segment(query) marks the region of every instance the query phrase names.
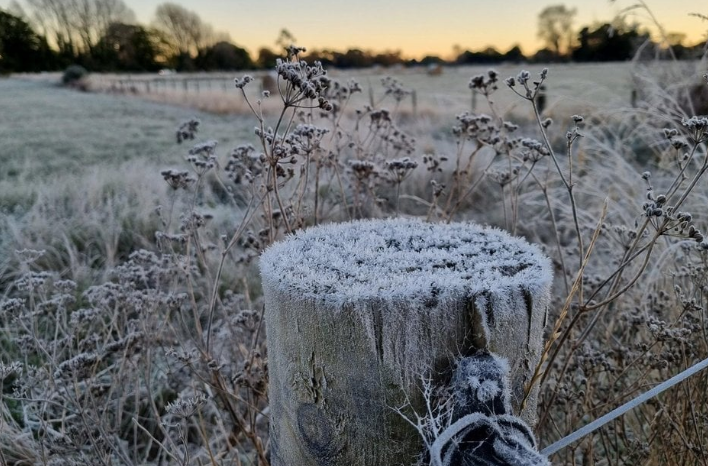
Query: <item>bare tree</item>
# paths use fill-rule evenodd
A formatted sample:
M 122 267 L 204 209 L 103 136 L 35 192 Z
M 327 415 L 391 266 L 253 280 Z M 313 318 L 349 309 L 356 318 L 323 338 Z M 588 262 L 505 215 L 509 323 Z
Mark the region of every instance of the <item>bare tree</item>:
M 211 25 L 204 23 L 198 15 L 177 4 L 171 3 L 163 3 L 157 7 L 153 23 L 156 28 L 163 33 L 168 42 L 171 44 L 174 53 L 184 55 L 194 55 L 201 49 L 213 43 L 215 34 Z
M 577 12 L 576 8 L 568 9 L 564 4 L 547 6 L 539 15 L 538 20 L 538 37 L 544 40 L 547 47 L 553 51 L 558 56 L 568 53 L 572 43 L 573 35 L 572 26 L 574 18 Z
M 282 28 L 275 43 L 279 48 L 285 49 L 288 47 L 297 43 L 297 41 L 293 34 L 287 29 Z
M 22 19 L 29 23 L 30 19 L 21 4 L 15 0 L 12 0 L 6 9 L 6 11 L 13 15 Z
M 55 43 L 60 52 L 69 55 L 74 55 L 78 52 L 92 53 L 94 46 L 106 32 L 110 24 L 116 22 L 130 23 L 135 21 L 135 13 L 121 0 L 25 0 L 28 19 Z
M 60 53 L 67 55 L 74 55 L 76 51 L 70 2 L 59 0 L 26 0 L 29 19 L 41 30 L 43 35 L 53 41 L 57 47 Z
M 70 0 L 71 10 L 74 29 L 80 38 L 83 46 L 83 51 L 90 53 L 93 51 L 95 45 L 106 33 L 112 23 L 131 23 L 135 21 L 135 13 L 121 0 Z

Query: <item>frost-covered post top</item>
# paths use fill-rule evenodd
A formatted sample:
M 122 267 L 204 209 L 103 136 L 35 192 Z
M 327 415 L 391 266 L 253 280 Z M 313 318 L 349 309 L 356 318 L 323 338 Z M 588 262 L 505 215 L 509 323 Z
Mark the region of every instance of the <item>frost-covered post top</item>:
M 348 305 L 358 308 L 373 303 L 405 301 L 411 307 L 432 307 L 441 302 L 473 298 L 481 293 L 502 294 L 512 289 L 522 289 L 533 295 L 549 286 L 552 277 L 549 261 L 537 248 L 500 230 L 467 223 L 435 224 L 403 219 L 360 221 L 315 227 L 291 236 L 267 249 L 261 258 L 262 279 L 280 292 L 304 299 L 312 299 L 335 308 Z

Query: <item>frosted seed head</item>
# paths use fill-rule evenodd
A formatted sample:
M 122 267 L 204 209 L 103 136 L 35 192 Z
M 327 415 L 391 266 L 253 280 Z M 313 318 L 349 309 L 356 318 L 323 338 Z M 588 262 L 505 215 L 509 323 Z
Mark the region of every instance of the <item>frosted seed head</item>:
M 44 250 L 35 250 L 26 248 L 21 250 L 16 250 L 15 253 L 18 257 L 21 263 L 26 264 L 30 264 L 34 262 L 45 254 L 47 252 Z
M 200 124 L 199 120 L 193 118 L 189 120 L 182 123 L 178 128 L 176 132 L 177 143 L 179 144 L 186 140 L 193 140 L 198 130 L 199 124 Z
M 16 361 L 6 364 L 0 361 L 0 381 L 1 381 L 14 375 L 22 374 L 23 367 L 21 363 Z
M 516 79 L 521 85 L 526 86 L 530 77 L 530 73 L 526 70 L 522 70 L 518 75 Z
M 234 79 L 235 87 L 239 89 L 242 89 L 251 82 L 253 81 L 253 77 L 249 75 L 246 75 L 242 78 L 236 78 Z
M 179 397 L 176 401 L 167 404 L 166 409 L 169 414 L 185 418 L 192 416 L 207 400 L 207 396 L 202 393 L 199 393 L 192 397 Z

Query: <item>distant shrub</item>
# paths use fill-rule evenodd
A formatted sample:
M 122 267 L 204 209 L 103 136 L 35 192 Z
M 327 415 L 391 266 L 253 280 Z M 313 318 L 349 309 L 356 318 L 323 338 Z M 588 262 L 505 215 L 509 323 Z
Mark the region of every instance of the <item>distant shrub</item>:
M 63 85 L 80 87 L 82 82 L 88 75 L 88 71 L 83 67 L 79 65 L 71 65 L 67 67 L 62 76 L 62 81 Z

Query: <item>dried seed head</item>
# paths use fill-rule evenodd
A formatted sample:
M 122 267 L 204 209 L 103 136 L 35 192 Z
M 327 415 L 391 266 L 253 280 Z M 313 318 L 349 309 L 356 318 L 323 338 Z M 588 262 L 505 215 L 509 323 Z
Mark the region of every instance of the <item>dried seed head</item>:
M 168 403 L 166 407 L 167 412 L 171 414 L 185 418 L 192 416 L 207 400 L 207 396 L 202 393 L 198 393 L 195 397 L 181 398 L 171 403 Z
M 185 140 L 193 140 L 198 130 L 198 127 L 200 123 L 199 120 L 193 118 L 182 123 L 179 127 L 176 133 L 177 143 L 180 144 Z
M 246 75 L 242 77 L 244 78 L 236 78 L 234 79 L 235 87 L 239 89 L 244 89 L 244 87 L 253 81 L 253 77 L 249 75 Z

